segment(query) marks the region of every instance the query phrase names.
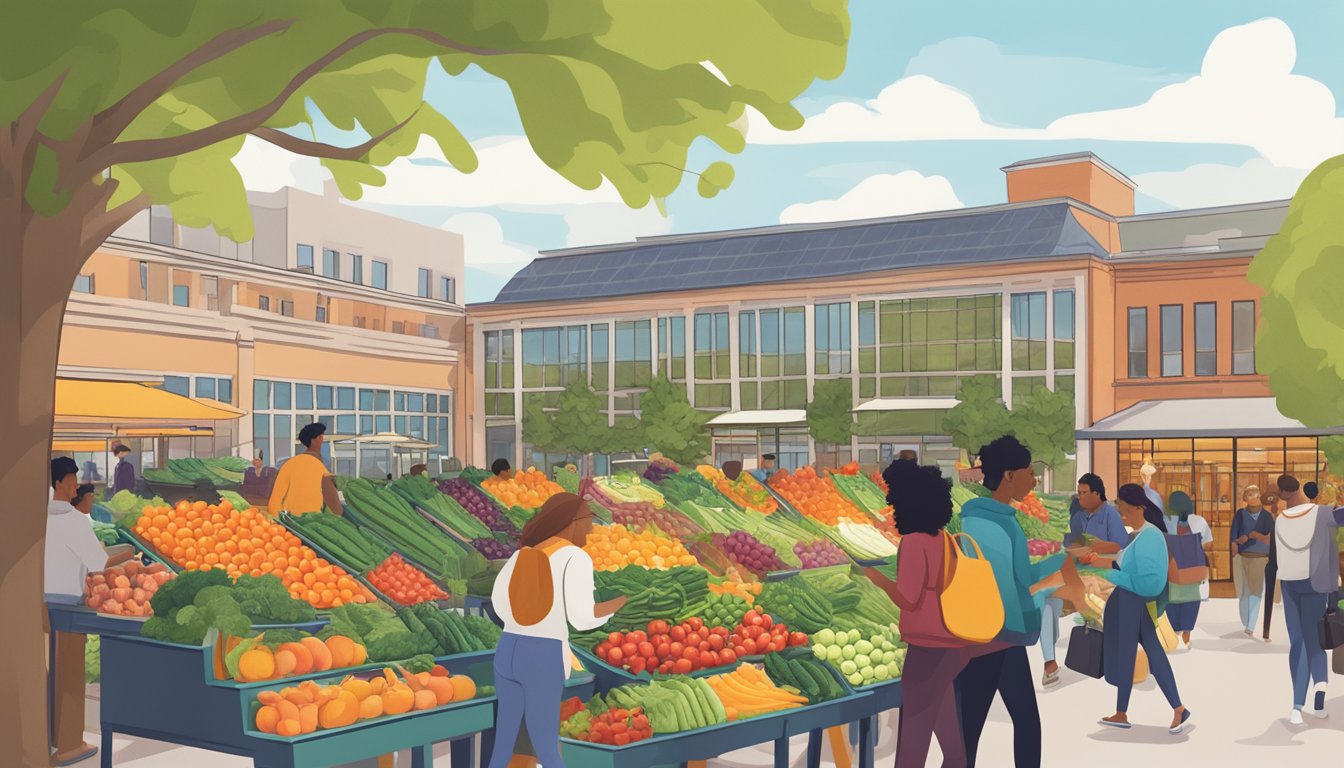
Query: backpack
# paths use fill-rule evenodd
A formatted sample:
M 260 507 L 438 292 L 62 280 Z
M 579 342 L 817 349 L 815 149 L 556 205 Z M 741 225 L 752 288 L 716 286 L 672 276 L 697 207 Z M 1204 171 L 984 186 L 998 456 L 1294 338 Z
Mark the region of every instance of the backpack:
M 1209 578 L 1207 558 L 1202 546 L 1200 536 L 1187 533 L 1175 535 L 1167 534 L 1166 539 L 1169 554 L 1168 583 L 1176 585 L 1199 584 Z
M 943 588 L 940 594 L 940 604 L 944 626 L 950 634 L 970 644 L 982 644 L 994 639 L 1004 626 L 1004 609 L 991 564 L 986 560 L 974 539 L 965 533 L 953 534 L 944 533 L 944 561 Z M 954 540 L 963 536 L 975 551 L 975 557 L 964 554 Z

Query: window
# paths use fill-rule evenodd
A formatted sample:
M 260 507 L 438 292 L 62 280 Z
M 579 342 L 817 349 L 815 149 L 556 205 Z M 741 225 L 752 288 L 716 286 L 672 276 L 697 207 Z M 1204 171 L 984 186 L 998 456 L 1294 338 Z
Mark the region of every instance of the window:
M 233 384 L 231 376 L 227 378 L 219 378 L 217 382 L 217 399 L 222 402 L 226 403 L 233 404 L 233 392 L 232 388 Z
M 609 389 L 610 366 L 609 350 L 610 334 L 608 323 L 591 325 L 591 381 L 593 388 L 597 391 L 605 391 Z
M 456 303 L 456 293 L 455 278 L 451 277 L 442 277 L 440 283 L 442 300 L 449 303 Z
M 311 411 L 314 407 L 313 386 L 309 384 L 296 384 L 294 388 L 294 396 L 296 409 L 304 411 Z
M 824 375 L 831 374 L 848 374 L 851 369 L 850 344 L 850 306 L 848 302 L 816 305 L 814 317 L 815 333 L 815 373 Z
M 586 356 L 586 335 L 584 326 L 572 326 L 537 329 L 527 329 L 522 332 L 523 358 L 523 388 L 564 387 L 576 381 L 584 380 Z M 505 387 L 511 385 L 511 381 L 507 384 L 500 384 Z
M 1162 305 L 1160 309 L 1161 355 L 1161 376 L 1166 377 L 1178 377 L 1183 375 L 1183 308 L 1179 305 Z
M 659 373 L 672 380 L 685 380 L 686 373 L 685 317 L 680 317 L 659 318 L 658 325 L 658 347 Z
M 1195 336 L 1195 376 L 1213 376 L 1217 374 L 1217 312 L 1215 303 L 1195 303 L 1194 308 Z
M 202 398 L 216 399 L 217 380 L 213 378 L 203 377 L 198 377 L 195 382 L 195 397 Z
M 296 268 L 300 271 L 306 272 L 311 274 L 314 270 L 314 249 L 312 245 L 304 244 L 296 244 Z
M 291 300 L 280 300 L 280 315 L 287 317 L 294 317 L 294 302 Z
M 164 375 L 163 390 L 178 395 L 185 397 L 190 397 L 191 385 L 191 381 L 190 377 L 180 376 Z
M 1037 371 L 1046 369 L 1046 294 L 1041 292 L 1022 294 L 1013 294 L 1011 299 L 1012 369 L 1016 371 Z
M 618 322 L 615 325 L 615 384 L 618 389 L 648 386 L 651 378 L 652 362 L 650 339 L 650 320 Z
M 263 379 L 255 379 L 253 396 L 252 409 L 256 411 L 270 410 L 270 382 Z
M 324 323 L 328 321 L 327 311 L 327 298 L 319 294 L 317 299 L 317 303 L 315 309 L 315 319 L 317 322 Z
M 219 289 L 218 278 L 214 276 L 203 276 L 201 279 L 202 290 L 205 301 L 206 309 L 210 311 L 217 311 L 219 308 Z
M 341 410 L 350 411 L 355 410 L 355 400 L 356 396 L 355 389 L 351 387 L 341 387 L 337 389 L 337 409 Z
M 1075 295 L 1073 290 L 1061 290 L 1053 292 L 1054 314 L 1053 320 L 1054 330 L 1054 367 L 1058 370 L 1069 370 L 1075 368 Z
M 372 271 L 371 275 L 372 279 L 371 283 L 373 287 L 384 290 L 388 288 L 388 263 L 383 261 L 373 260 L 371 263 Z
M 335 250 L 323 248 L 323 276 L 335 279 L 339 279 L 340 275 L 339 252 Z
M 292 407 L 292 396 L 293 386 L 288 382 L 283 382 L 277 381 L 272 383 L 272 409 L 279 411 L 289 411 Z
M 728 312 L 719 313 L 697 313 L 694 318 L 695 329 L 694 342 L 695 378 L 699 380 L 713 380 L 728 379 L 730 375 L 730 357 Z
M 350 254 L 351 268 L 351 274 L 350 278 L 351 282 L 363 285 L 363 259 L 361 255 Z
M 191 302 L 189 302 L 190 290 L 189 286 L 183 285 L 174 285 L 173 290 L 173 305 L 187 308 Z
M 1143 307 L 1130 307 L 1128 311 L 1128 377 L 1133 378 L 1146 378 L 1148 374 L 1148 350 L 1147 309 Z
M 755 311 L 741 311 L 739 315 L 739 378 L 753 378 L 758 375 L 757 371 Z
M 334 408 L 333 391 L 333 387 L 325 385 L 317 385 L 316 390 L 317 408 L 320 410 L 331 410 Z
M 419 335 L 423 337 L 435 339 L 440 338 L 439 330 L 437 326 L 430 324 L 419 324 Z
M 1256 322 L 1254 301 L 1238 301 L 1232 303 L 1232 375 L 1249 375 L 1255 373 L 1255 326 Z
M 73 290 L 79 293 L 94 294 L 94 275 L 90 274 L 79 274 L 74 283 Z
M 418 279 L 417 296 L 424 298 L 430 298 L 430 289 L 431 273 L 429 269 L 420 268 L 418 271 Z
M 269 311 L 270 307 L 270 297 L 262 295 L 258 297 L 258 308 L 263 311 Z
M 395 334 L 405 334 L 405 326 L 403 321 L 393 321 L 391 325 L 391 332 Z
M 142 293 L 147 293 L 148 279 L 148 264 L 144 261 L 139 261 L 139 282 Z

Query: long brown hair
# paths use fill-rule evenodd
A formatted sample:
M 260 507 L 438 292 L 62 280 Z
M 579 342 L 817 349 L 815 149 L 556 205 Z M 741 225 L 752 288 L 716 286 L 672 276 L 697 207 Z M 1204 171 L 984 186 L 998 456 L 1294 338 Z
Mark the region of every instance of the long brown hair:
M 520 536 L 520 548 L 509 586 L 509 597 L 515 621 L 524 626 L 531 626 L 541 621 L 550 613 L 554 599 L 553 580 L 549 563 L 549 555 L 539 546 L 568 528 L 588 510 L 587 503 L 576 494 L 560 493 L 548 499 L 534 517 L 524 526 Z

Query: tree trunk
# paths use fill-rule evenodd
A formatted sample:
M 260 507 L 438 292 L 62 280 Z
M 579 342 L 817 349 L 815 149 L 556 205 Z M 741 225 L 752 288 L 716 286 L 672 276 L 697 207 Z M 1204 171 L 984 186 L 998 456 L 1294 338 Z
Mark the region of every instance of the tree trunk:
M 0 356 L 5 372 L 0 374 L 0 498 L 6 506 L 3 535 L 0 539 L 0 613 L 4 618 L 4 653 L 0 655 L 0 765 L 45 768 L 49 763 L 45 668 L 43 575 L 46 495 L 50 474 L 49 460 L 54 413 L 54 391 L 63 313 L 71 285 L 81 263 L 78 227 L 42 226 L 37 234 L 7 228 L 0 236 L 0 264 L 6 265 L 10 279 L 0 280 Z M 5 223 L 13 223 L 14 217 L 4 216 Z

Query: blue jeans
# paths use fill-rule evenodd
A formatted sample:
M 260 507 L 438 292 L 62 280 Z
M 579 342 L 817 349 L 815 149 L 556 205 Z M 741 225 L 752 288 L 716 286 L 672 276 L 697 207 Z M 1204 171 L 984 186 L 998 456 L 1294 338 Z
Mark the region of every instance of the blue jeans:
M 1285 620 L 1290 641 L 1289 664 L 1293 684 L 1294 708 L 1300 709 L 1305 705 L 1308 688 L 1311 681 L 1324 685 L 1328 678 L 1327 656 L 1320 644 L 1318 626 L 1327 608 L 1327 595 L 1314 591 L 1309 580 L 1279 581 L 1279 586 L 1282 591 Z
M 1116 588 L 1107 599 L 1103 619 L 1106 680 L 1117 687 L 1117 712 L 1127 712 L 1131 695 L 1138 647 L 1142 647 L 1148 659 L 1150 670 L 1164 696 L 1173 710 L 1182 706 L 1173 672 L 1147 607 L 1147 600 L 1123 588 Z
M 1172 603 L 1167 606 L 1166 613 L 1174 632 L 1179 633 L 1190 632 L 1194 630 L 1201 604 L 1199 601 L 1185 603 Z
M 565 662 L 562 643 L 558 640 L 522 636 L 505 632 L 500 637 L 493 665 L 498 704 L 493 751 L 489 763 L 489 768 L 506 768 L 511 758 L 520 727 L 525 723 L 537 759 L 546 768 L 563 768 L 564 764 L 559 751 L 559 713 L 565 681 Z
M 1040 636 L 1040 645 L 1044 661 L 1048 663 L 1056 660 L 1056 647 L 1059 635 L 1059 620 L 1064 608 L 1062 599 L 1050 597 L 1045 600 L 1042 606 L 1042 614 Z

